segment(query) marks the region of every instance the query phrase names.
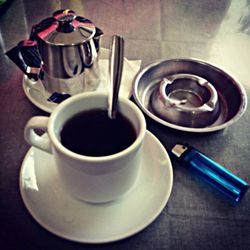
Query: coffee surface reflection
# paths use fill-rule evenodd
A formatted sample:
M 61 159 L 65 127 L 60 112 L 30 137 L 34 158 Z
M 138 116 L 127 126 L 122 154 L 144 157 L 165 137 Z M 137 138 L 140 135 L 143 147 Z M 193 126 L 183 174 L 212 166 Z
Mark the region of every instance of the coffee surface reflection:
M 134 128 L 130 121 L 123 115 L 118 111 L 116 119 L 110 119 L 107 114 L 107 111 L 102 109 L 93 109 L 78 113 L 68 120 L 63 126 L 61 132 L 61 144 L 71 151 L 82 155 L 89 156 L 105 156 L 114 154 L 119 152 L 129 147 L 135 141 L 137 136 Z

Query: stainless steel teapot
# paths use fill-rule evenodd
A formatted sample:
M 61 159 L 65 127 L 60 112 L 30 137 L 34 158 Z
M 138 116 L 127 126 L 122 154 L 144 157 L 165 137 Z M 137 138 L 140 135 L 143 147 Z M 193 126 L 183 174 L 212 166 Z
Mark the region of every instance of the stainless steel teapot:
M 89 20 L 81 16 L 77 16 L 75 12 L 71 10 L 60 10 L 53 13 L 53 16 L 45 19 L 39 23 L 33 26 L 31 32 L 29 40 L 25 40 L 18 43 L 18 45 L 6 53 L 9 58 L 14 61 L 27 76 L 34 81 L 41 80 L 46 90 L 52 93 L 54 92 L 74 94 L 79 91 L 79 87 L 72 86 L 74 85 L 84 84 L 84 73 L 85 69 L 91 69 L 95 63 L 100 46 L 100 38 L 104 33 Z

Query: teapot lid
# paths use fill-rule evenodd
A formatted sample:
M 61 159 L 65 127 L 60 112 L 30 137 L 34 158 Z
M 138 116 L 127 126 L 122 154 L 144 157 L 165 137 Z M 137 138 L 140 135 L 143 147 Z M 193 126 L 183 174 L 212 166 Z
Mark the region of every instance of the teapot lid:
M 65 9 L 67 10 L 61 10 L 54 12 L 53 17 L 48 18 L 44 20 L 40 23 L 32 27 L 31 35 L 31 39 L 37 37 L 49 44 L 60 46 L 81 44 L 88 40 L 93 38 L 96 32 L 96 28 L 94 24 L 89 20 L 83 17 L 77 16 L 75 12 L 71 10 Z

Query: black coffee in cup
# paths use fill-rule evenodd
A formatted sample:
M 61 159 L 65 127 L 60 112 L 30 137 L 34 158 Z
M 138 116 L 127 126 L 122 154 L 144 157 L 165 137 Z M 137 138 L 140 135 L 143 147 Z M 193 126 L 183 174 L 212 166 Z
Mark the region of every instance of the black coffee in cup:
M 105 156 L 114 154 L 119 152 L 127 148 L 135 141 L 137 136 L 134 128 L 130 121 L 118 111 L 117 115 L 115 119 L 110 119 L 107 114 L 107 110 L 97 109 L 91 109 L 93 110 L 84 111 L 77 114 L 71 118 L 66 122 L 62 128 L 60 136 L 62 145 L 68 149 L 76 153 L 87 156 Z

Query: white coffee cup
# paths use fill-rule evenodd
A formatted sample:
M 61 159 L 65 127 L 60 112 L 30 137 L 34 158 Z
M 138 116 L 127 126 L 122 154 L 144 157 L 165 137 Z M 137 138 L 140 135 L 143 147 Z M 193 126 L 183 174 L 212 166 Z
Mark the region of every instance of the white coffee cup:
M 92 92 L 88 92 L 71 97 L 60 104 L 54 109 L 50 117 L 37 116 L 30 119 L 25 127 L 24 134 L 26 141 L 31 145 L 44 151 L 48 152 L 53 155 L 59 176 L 64 186 L 72 195 L 81 200 L 95 203 L 112 201 L 120 197 L 130 190 L 135 182 L 137 177 L 141 159 L 142 147 L 146 132 L 146 123 L 143 114 L 135 104 L 129 100 L 124 98 L 119 98 L 119 111 L 130 121 L 134 128 L 137 135 L 136 139 L 129 147 L 122 151 L 111 155 L 96 157 L 80 155 L 71 151 L 62 145 L 60 141 L 60 132 L 64 124 L 73 116 L 82 111 L 98 108 L 107 109 L 108 102 L 105 94 Z M 38 135 L 35 129 L 40 129 L 48 133 L 48 137 Z

